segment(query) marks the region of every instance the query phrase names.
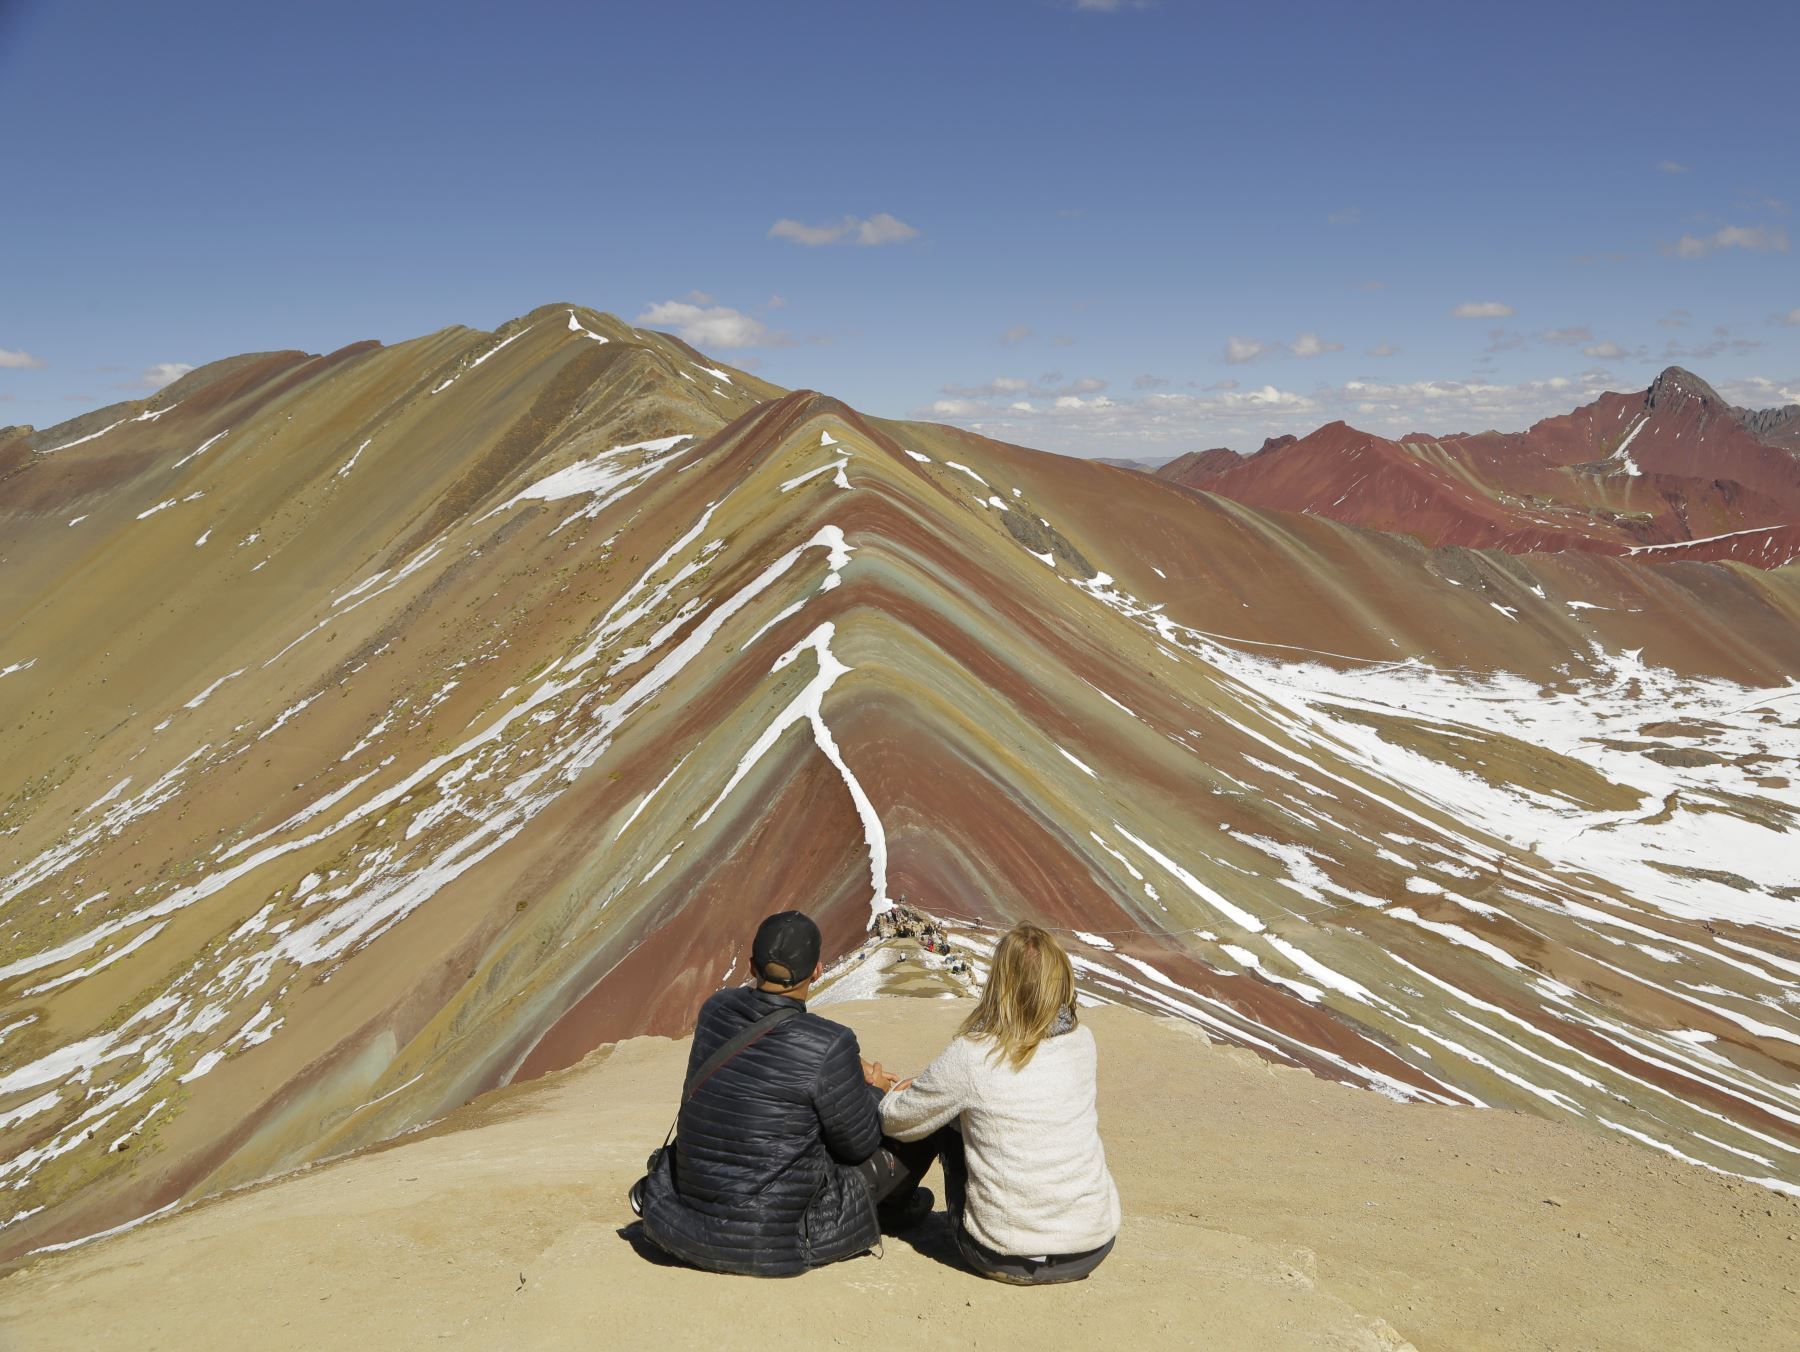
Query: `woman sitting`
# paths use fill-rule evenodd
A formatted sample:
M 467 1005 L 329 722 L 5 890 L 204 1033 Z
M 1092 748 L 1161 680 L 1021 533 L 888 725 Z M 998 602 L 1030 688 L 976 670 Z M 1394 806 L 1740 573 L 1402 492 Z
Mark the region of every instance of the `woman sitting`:
M 889 1154 L 906 1177 L 884 1200 L 888 1210 L 901 1209 L 934 1157 L 941 1159 L 953 1232 L 965 1261 L 980 1274 L 1019 1285 L 1061 1282 L 1085 1278 L 1111 1251 L 1120 1223 L 1120 1204 L 1098 1133 L 1096 1101 L 1096 1047 L 1091 1032 L 1077 1023 L 1071 962 L 1049 931 L 1021 923 L 1000 939 L 982 997 L 947 1048 L 919 1076 L 895 1085 L 878 1106 Z

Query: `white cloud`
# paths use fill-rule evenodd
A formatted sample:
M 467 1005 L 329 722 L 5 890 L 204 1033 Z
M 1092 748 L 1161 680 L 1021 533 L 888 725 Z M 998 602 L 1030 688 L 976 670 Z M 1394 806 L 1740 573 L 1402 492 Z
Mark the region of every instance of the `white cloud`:
M 1684 174 L 1690 171 L 1690 166 L 1670 159 L 1666 159 L 1657 163 L 1656 168 L 1662 172 L 1674 175 Z
M 1500 318 L 1513 316 L 1516 312 L 1511 305 L 1496 301 L 1469 301 L 1458 305 L 1450 312 L 1454 318 Z
M 1350 225 L 1357 224 L 1360 219 L 1360 208 L 1353 205 L 1346 208 L 1328 214 L 1326 218 L 1328 224 L 1335 225 Z
M 1365 350 L 1365 355 L 1378 358 L 1385 358 L 1397 355 L 1401 351 L 1397 346 L 1387 343 L 1381 343 Z
M 1781 227 L 1751 227 L 1726 225 L 1710 235 L 1700 236 L 1685 234 L 1674 243 L 1661 246 L 1664 253 L 1687 259 L 1700 258 L 1721 250 L 1738 249 L 1754 252 L 1788 252 L 1789 246 L 1787 234 Z
M 116 387 L 125 390 L 144 389 L 160 389 L 196 368 L 190 364 L 177 362 L 160 362 L 145 368 L 137 379 Z
M 1733 336 L 1726 326 L 1715 326 L 1712 337 L 1701 342 L 1682 343 L 1671 340 L 1665 344 L 1663 356 L 1666 360 L 1706 361 L 1726 354 L 1744 356 L 1763 345 L 1760 340 Z
M 1541 339 L 1548 344 L 1570 346 L 1593 341 L 1593 334 L 1590 327 L 1583 325 L 1547 330 L 1540 334 Z
M 1074 9 L 1081 12 L 1114 13 L 1129 10 L 1150 8 L 1150 0 L 1074 0 Z
M 979 385 L 950 384 L 942 387 L 942 393 L 959 400 L 989 400 L 1027 395 L 1033 398 L 1052 399 L 1059 397 L 1095 394 L 1109 387 L 1109 381 L 1092 376 L 1080 377 L 1065 383 L 1061 372 L 1050 372 L 1036 382 L 1024 378 L 1008 376 L 998 377 Z
M 1266 343 L 1260 340 L 1235 335 L 1228 338 L 1223 358 L 1229 363 L 1240 364 L 1283 352 L 1303 359 L 1343 350 L 1343 344 L 1330 341 L 1313 332 L 1304 332 L 1291 342 Z
M 767 237 L 785 239 L 806 247 L 845 244 L 864 246 L 878 246 L 902 242 L 918 237 L 919 230 L 888 213 L 878 212 L 867 218 L 846 215 L 837 221 L 813 226 L 791 218 L 781 218 L 770 227 Z
M 1300 409 L 1312 407 L 1314 402 L 1305 395 L 1281 390 L 1271 385 L 1239 394 L 1220 395 L 1220 399 L 1230 405 L 1244 405 L 1268 408 L 1285 408 Z
M 920 232 L 914 227 L 886 213 L 878 213 L 858 224 L 855 243 L 864 246 L 876 246 L 900 242 L 917 237 Z
M 1168 379 L 1144 372 L 1133 379 L 1133 388 L 1140 390 L 1152 390 L 1166 388 L 1170 383 Z
M 1582 349 L 1584 355 L 1591 358 L 1600 359 L 1616 360 L 1627 356 L 1627 351 L 1618 344 L 1611 341 L 1602 341 L 1585 345 Z
M 1034 332 L 1031 327 L 1024 325 L 1016 325 L 1006 330 L 1000 335 L 999 342 L 1003 345 L 1009 346 L 1016 345 L 1030 338 Z
M 1742 379 L 1716 382 L 1715 386 L 1722 395 L 1735 405 L 1752 408 L 1760 408 L 1800 403 L 1800 377 L 1782 382 L 1763 377 L 1749 377 Z
M 1577 374 L 1509 385 L 1480 380 L 1389 382 L 1361 379 L 1302 391 L 1269 384 L 1242 389 L 1227 381 L 1200 393 L 1150 392 L 1134 398 L 1085 397 L 1068 392 L 1037 402 L 1002 397 L 945 399 L 918 411 L 918 416 L 941 418 L 999 438 L 1070 454 L 1140 456 L 1150 450 L 1174 453 L 1197 446 L 1226 444 L 1253 448 L 1266 436 L 1284 433 L 1304 434 L 1338 417 L 1377 435 L 1396 436 L 1413 431 L 1519 430 L 1546 416 L 1566 413 L 1607 391 L 1642 388 L 1598 366 Z M 1793 401 L 1792 384 L 1721 387 L 1736 402 L 1757 406 Z
M 1324 340 L 1316 333 L 1307 332 L 1300 335 L 1288 346 L 1288 350 L 1297 357 L 1308 358 L 1343 349 L 1343 344 Z
M 1800 307 L 1796 307 L 1785 314 L 1776 316 L 1775 322 L 1789 326 L 1800 327 Z
M 668 328 L 694 347 L 705 349 L 735 349 L 778 344 L 784 337 L 772 331 L 759 319 L 727 306 L 695 304 L 690 300 L 669 300 L 650 304 L 636 319 L 634 323 Z
M 946 385 L 943 389 L 943 393 L 966 398 L 983 398 L 1023 394 L 1033 389 L 1033 381 L 1018 377 L 998 377 L 978 386 Z
M 854 218 L 846 218 L 846 222 L 819 226 L 809 226 L 790 218 L 780 218 L 769 228 L 768 237 L 789 239 L 793 242 L 810 247 L 840 243 L 854 227 Z
M 0 348 L 0 369 L 43 369 L 46 365 L 45 361 L 23 350 L 11 350 Z

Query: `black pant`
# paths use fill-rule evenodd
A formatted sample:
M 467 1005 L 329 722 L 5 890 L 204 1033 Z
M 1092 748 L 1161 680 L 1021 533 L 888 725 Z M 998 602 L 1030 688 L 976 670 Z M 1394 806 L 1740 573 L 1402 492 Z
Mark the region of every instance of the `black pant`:
M 960 1130 L 953 1122 L 917 1141 L 903 1142 L 884 1135 L 878 1150 L 860 1169 L 880 1210 L 901 1208 L 917 1189 L 934 1160 L 942 1164 L 946 1205 L 954 1237 L 964 1261 L 980 1275 L 1017 1285 L 1050 1284 L 1084 1279 L 1112 1251 L 1114 1241 L 1081 1253 L 1024 1257 L 998 1253 L 971 1237 L 964 1225 L 967 1183 L 966 1153 Z

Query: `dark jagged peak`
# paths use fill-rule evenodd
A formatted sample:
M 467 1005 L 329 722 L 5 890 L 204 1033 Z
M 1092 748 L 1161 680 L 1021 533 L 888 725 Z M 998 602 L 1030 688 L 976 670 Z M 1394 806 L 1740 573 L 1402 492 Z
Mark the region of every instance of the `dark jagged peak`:
M 1735 408 L 1731 411 L 1745 429 L 1764 443 L 1792 451 L 1800 451 L 1800 404 L 1789 404 L 1784 406 L 1761 409 Z
M 1675 406 L 1685 401 L 1696 400 L 1703 404 L 1722 409 L 1728 407 L 1723 399 L 1713 387 L 1699 376 L 1679 366 L 1671 366 L 1663 371 L 1651 384 L 1646 394 L 1646 407 L 1651 410 Z
M 1293 434 L 1284 434 L 1266 438 L 1262 446 L 1253 454 L 1262 455 L 1277 451 L 1296 442 L 1299 438 Z
M 1753 437 L 1767 445 L 1793 451 L 1800 451 L 1800 403 L 1756 410 L 1731 405 L 1705 380 L 1682 367 L 1669 367 L 1654 381 L 1647 392 L 1645 408 L 1652 411 L 1677 407 L 1687 401 L 1696 401 L 1705 414 L 1718 412 L 1728 416 Z

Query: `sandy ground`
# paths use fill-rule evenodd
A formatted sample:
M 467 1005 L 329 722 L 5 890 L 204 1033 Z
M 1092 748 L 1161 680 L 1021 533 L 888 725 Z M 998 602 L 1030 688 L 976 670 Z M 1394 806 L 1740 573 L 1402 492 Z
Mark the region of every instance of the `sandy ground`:
M 1800 1203 L 1573 1127 L 1510 1113 L 1396 1106 L 1372 1094 L 1271 1067 L 1174 1023 L 1114 1008 L 1087 1012 L 1101 1047 L 1102 1129 L 1127 1216 L 1115 1255 L 1086 1283 L 1029 1291 L 983 1281 L 952 1265 L 941 1213 L 883 1251 L 785 1282 L 712 1276 L 646 1261 L 629 1243 L 624 1192 L 666 1127 L 685 1059 L 685 1043 L 641 1038 L 598 1052 L 567 1072 L 483 1098 L 435 1127 L 380 1148 L 227 1196 L 76 1250 L 43 1257 L 0 1283 L 0 1347 L 7 1349 L 316 1349 L 664 1347 L 1199 1347 L 1237 1349 L 1792 1349 L 1800 1314 Z M 867 1051 L 895 1068 L 918 1068 L 950 1032 L 961 1002 L 894 999 L 838 1004 L 824 1011 L 856 1027 Z

